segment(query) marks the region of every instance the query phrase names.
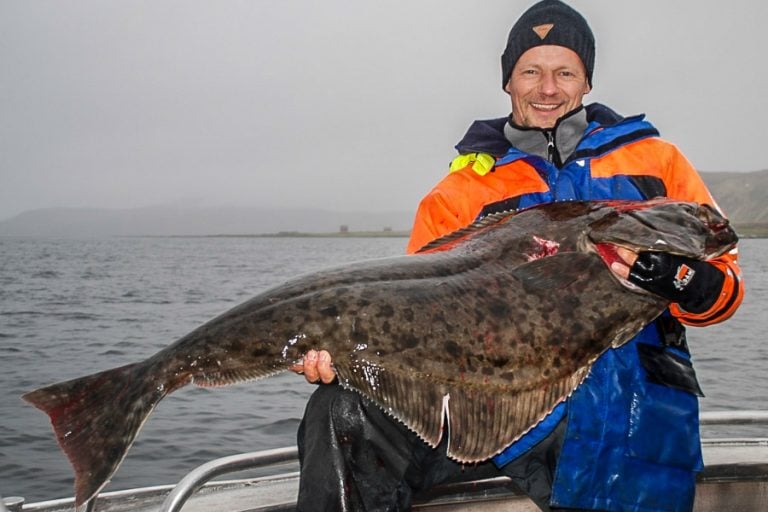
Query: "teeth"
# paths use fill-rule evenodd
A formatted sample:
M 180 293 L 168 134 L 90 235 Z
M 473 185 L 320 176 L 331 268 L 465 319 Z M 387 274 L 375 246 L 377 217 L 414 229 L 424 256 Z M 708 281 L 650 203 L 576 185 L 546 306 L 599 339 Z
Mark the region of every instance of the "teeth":
M 554 105 L 540 104 L 533 103 L 531 104 L 534 108 L 542 110 L 554 110 L 558 108 L 559 106 L 558 104 Z

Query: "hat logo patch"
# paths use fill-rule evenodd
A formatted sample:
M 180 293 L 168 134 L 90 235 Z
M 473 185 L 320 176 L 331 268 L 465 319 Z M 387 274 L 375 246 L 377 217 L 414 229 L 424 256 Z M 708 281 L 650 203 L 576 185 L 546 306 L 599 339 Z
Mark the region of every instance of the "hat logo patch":
M 532 29 L 542 40 L 545 39 L 548 34 L 555 25 L 551 23 L 547 23 L 549 24 L 544 24 L 533 27 Z

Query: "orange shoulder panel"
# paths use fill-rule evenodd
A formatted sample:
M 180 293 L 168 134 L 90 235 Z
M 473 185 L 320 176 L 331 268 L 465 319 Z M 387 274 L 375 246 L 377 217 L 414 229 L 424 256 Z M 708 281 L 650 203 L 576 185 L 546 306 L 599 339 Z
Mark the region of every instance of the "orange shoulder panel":
M 628 144 L 603 156 L 595 158 L 591 161 L 591 177 L 596 178 L 606 178 L 619 175 L 634 176 L 651 176 L 661 179 L 666 188 L 667 197 L 684 201 L 689 201 L 716 206 L 705 184 L 692 165 L 675 145 L 657 137 L 648 137 Z
M 662 141 L 657 138 L 646 138 L 625 145 L 618 150 L 611 151 L 604 155 L 591 160 L 591 177 L 596 178 L 607 178 L 619 175 L 636 176 L 651 176 L 663 179 L 663 167 L 660 162 L 657 145 Z

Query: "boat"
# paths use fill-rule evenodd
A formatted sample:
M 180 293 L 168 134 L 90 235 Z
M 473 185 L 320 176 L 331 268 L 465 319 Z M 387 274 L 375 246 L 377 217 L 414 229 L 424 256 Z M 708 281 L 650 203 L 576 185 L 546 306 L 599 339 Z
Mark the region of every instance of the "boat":
M 298 460 L 295 446 L 223 457 L 206 463 L 191 471 L 176 484 L 131 489 L 102 493 L 75 512 L 273 512 L 294 510 L 298 486 Z M 694 512 L 739 512 L 764 511 L 768 509 L 768 437 L 718 437 L 702 440 L 705 467 L 698 477 Z M 417 496 L 412 510 L 428 512 L 535 512 L 539 509 L 504 477 L 442 485 Z M 702 426 L 733 428 L 743 425 L 768 426 L 768 410 L 703 412 L 700 417 Z M 7 497 L 0 506 L 0 512 L 74 512 L 74 498 L 68 498 L 25 504 L 23 498 Z M 260 471 L 259 476 L 222 480 L 213 479 L 246 471 Z

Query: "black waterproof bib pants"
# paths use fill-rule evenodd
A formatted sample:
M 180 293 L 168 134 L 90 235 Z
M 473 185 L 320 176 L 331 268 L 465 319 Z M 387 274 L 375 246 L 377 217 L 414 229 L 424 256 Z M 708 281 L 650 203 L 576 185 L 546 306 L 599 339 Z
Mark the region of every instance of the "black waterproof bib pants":
M 547 510 L 555 464 L 560 450 L 565 422 L 561 422 L 553 434 L 524 455 L 498 470 L 491 461 L 470 465 L 462 465 L 446 457 L 446 438 L 437 449 L 431 448 L 406 427 L 357 393 L 334 384 L 319 386 L 310 398 L 298 432 L 298 443 L 301 471 L 297 510 L 306 512 L 373 511 L 409 511 L 415 494 L 439 484 L 507 475 L 543 510 Z

